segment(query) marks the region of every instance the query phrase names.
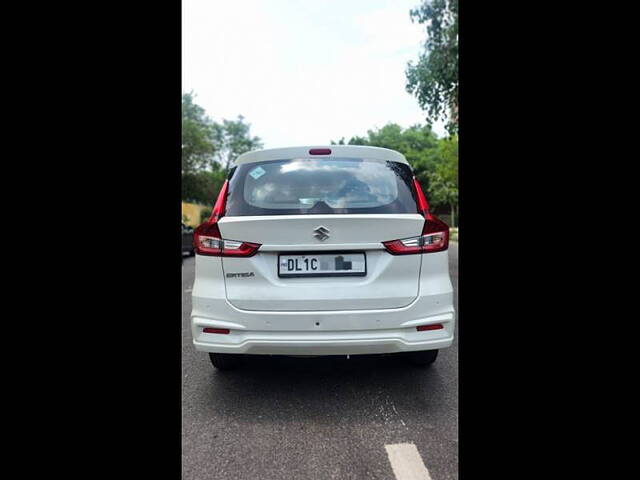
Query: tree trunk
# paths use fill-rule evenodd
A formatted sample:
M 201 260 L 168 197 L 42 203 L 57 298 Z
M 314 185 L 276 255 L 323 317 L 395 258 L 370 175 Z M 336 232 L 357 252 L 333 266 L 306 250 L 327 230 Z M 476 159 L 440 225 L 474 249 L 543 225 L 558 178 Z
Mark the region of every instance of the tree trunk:
M 453 204 L 450 204 L 451 210 L 451 223 L 452 223 L 451 227 L 455 227 L 455 208 Z

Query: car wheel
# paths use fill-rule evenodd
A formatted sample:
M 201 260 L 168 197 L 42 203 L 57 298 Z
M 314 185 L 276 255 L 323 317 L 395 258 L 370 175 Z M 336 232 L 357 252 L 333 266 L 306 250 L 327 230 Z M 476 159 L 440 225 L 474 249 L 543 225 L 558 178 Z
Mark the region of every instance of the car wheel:
M 423 366 L 423 367 L 431 365 L 436 359 L 438 354 L 438 350 L 427 350 L 429 351 L 424 351 L 408 352 L 406 355 L 409 362 L 417 366 Z
M 190 250 L 189 255 L 190 256 L 194 256 L 195 254 L 195 250 L 191 249 L 193 250 Z
M 236 368 L 240 365 L 242 360 L 242 356 L 237 354 L 231 354 L 209 353 L 210 360 L 212 364 L 216 369 L 223 370 L 230 370 Z

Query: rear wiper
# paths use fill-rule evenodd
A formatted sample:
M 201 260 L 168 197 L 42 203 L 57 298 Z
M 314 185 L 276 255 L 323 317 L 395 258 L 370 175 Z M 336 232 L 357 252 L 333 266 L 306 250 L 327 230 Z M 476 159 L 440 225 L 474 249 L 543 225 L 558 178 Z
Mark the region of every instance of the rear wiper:
M 332 213 L 333 209 L 326 203 L 324 201 L 320 200 L 313 205 L 314 206 L 307 211 L 310 213 L 318 214 L 327 213 Z

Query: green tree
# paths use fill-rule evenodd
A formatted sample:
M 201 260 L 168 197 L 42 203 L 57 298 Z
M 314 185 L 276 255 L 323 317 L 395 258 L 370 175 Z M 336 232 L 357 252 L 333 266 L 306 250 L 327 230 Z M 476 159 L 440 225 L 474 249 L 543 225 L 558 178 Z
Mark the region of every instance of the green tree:
M 250 136 L 250 125 L 244 121 L 244 117 L 238 115 L 237 120 L 224 120 L 220 123 L 214 121 L 206 115 L 204 108 L 194 102 L 195 94 L 191 92 L 182 94 L 182 200 L 207 205 L 212 205 L 227 175 L 231 163 L 239 155 L 248 151 L 263 147 L 260 138 Z
M 202 171 L 183 174 L 182 179 L 182 199 L 189 202 L 212 206 L 223 184 L 226 177 L 225 173 L 219 168 L 214 171 Z
M 193 173 L 210 167 L 215 158 L 216 148 L 216 137 L 217 131 L 216 124 L 209 117 L 205 115 L 205 110 L 200 106 L 194 103 L 194 94 L 191 92 L 182 94 L 182 135 L 181 139 L 182 173 L 185 174 Z
M 245 123 L 243 115 L 239 115 L 236 120 L 223 120 L 222 125 L 218 126 L 215 134 L 219 147 L 217 154 L 217 158 L 226 173 L 228 172 L 231 164 L 238 156 L 249 151 L 262 148 L 261 138 L 250 135 L 250 124 Z
M 367 131 L 367 137 L 355 136 L 348 141 L 348 145 L 358 145 L 373 146 L 392 149 L 402 153 L 413 167 L 417 177 L 421 180 L 435 169 L 434 152 L 438 144 L 438 139 L 429 126 L 414 125 L 406 129 L 395 123 L 390 123 L 381 128 Z M 345 144 L 343 138 L 336 144 Z
M 427 38 L 424 44 L 424 50 L 418 60 L 417 64 L 409 63 L 406 70 L 406 90 L 416 97 L 421 108 L 426 111 L 431 121 L 448 118 L 447 130 L 452 134 L 458 132 L 458 0 L 423 0 L 421 5 L 410 11 L 411 20 L 426 25 Z
M 430 200 L 434 205 L 442 207 L 447 206 L 449 209 L 451 217 L 451 226 L 456 226 L 456 217 L 455 213 L 458 202 L 458 140 L 456 135 L 452 137 L 440 140 L 438 147 L 435 153 L 435 168 L 433 172 L 429 177 L 430 182 L 427 186 L 427 190 L 431 196 Z
M 212 209 L 208 208 L 204 208 L 206 209 L 201 210 L 200 215 L 200 222 L 202 223 L 208 220 L 210 217 L 212 213 Z

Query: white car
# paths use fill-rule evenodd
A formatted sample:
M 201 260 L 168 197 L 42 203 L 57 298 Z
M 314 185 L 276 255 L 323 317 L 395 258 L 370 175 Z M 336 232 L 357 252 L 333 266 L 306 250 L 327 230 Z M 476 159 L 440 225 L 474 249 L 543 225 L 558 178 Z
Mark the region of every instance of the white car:
M 436 358 L 439 349 L 451 346 L 454 335 L 455 312 L 448 263 L 449 226 L 431 214 L 423 192 L 404 156 L 393 150 L 372 147 L 333 145 L 322 147 L 294 147 L 249 152 L 238 157 L 218 197 L 210 219 L 195 230 L 194 243 L 196 252 L 191 321 L 194 348 L 208 353 L 215 368 L 226 369 L 236 366 L 244 355 L 282 355 L 309 356 L 401 353 L 417 365 L 430 365 Z

